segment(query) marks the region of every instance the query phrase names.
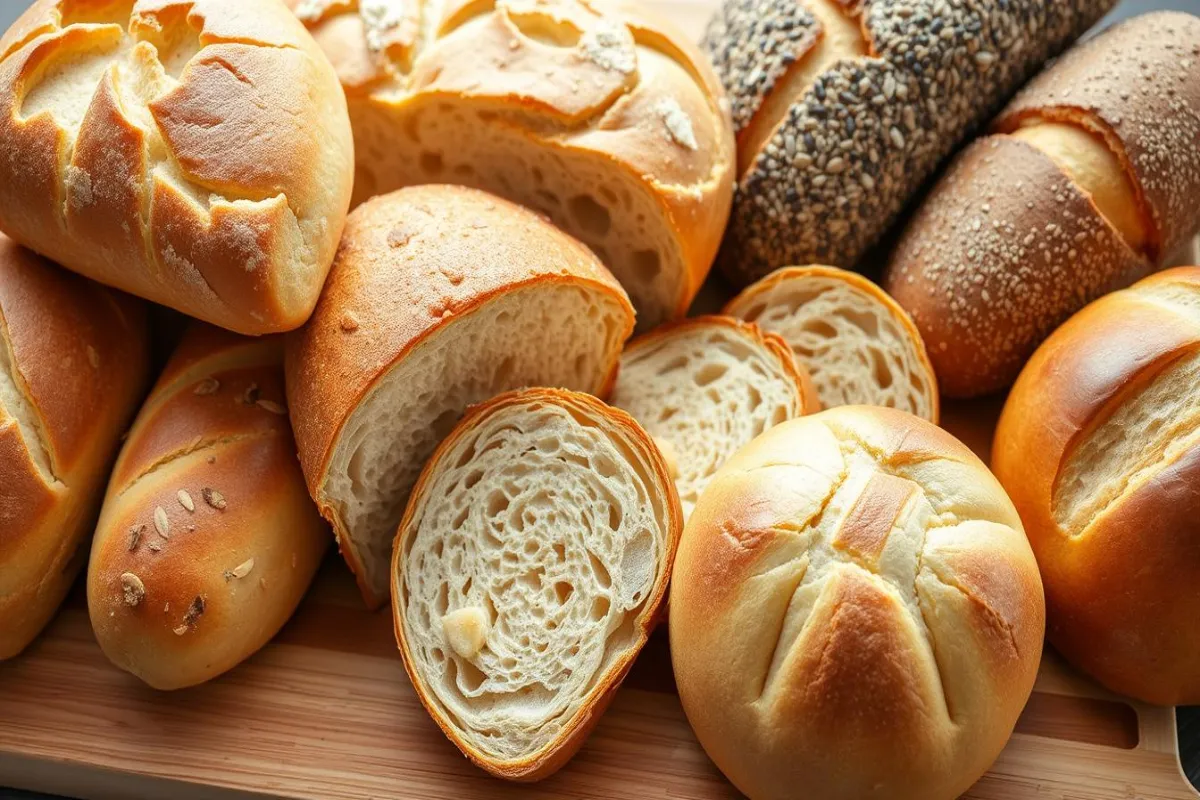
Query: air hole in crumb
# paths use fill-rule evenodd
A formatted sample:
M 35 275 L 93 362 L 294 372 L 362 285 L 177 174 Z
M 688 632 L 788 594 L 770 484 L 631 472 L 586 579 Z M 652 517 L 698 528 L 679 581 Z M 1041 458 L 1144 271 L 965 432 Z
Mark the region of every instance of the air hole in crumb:
M 483 477 L 483 471 L 478 469 L 470 472 L 466 477 L 463 485 L 464 489 L 469 490 L 476 486 Z
M 603 186 L 599 188 L 599 193 L 607 205 L 614 206 L 619 202 L 616 194 L 608 187 Z
M 459 669 L 458 683 L 461 688 L 467 692 L 473 693 L 478 691 L 486 681 L 486 675 L 477 667 L 469 661 L 458 661 L 456 660 L 452 663 L 456 663 Z
M 471 589 L 473 585 L 473 577 L 468 576 L 461 589 L 460 594 L 465 597 L 468 596 Z
M 489 517 L 497 517 L 509 508 L 510 504 L 510 499 L 501 491 L 495 490 L 488 496 L 487 503 L 487 512 Z
M 610 528 L 615 531 L 619 529 L 623 520 L 623 512 L 619 505 L 613 503 L 609 505 L 608 523 Z
M 451 528 L 456 531 L 461 529 L 465 523 L 469 515 L 469 508 L 464 507 L 456 514 L 451 523 Z
M 717 363 L 707 363 L 694 375 L 693 379 L 696 385 L 702 387 L 708 386 L 721 378 L 728 372 L 728 368 L 725 364 Z
M 608 616 L 611 605 L 609 598 L 605 596 L 598 596 L 593 600 L 590 612 L 590 618 L 595 621 L 603 620 Z
M 763 399 L 762 394 L 756 386 L 748 384 L 747 389 L 749 396 L 751 410 L 757 410 L 762 405 Z
M 891 372 L 882 353 L 872 348 L 869 352 L 871 357 L 874 377 L 877 384 L 881 389 L 887 389 L 891 387 L 893 383 L 893 377 Z
M 443 583 L 439 586 L 437 595 L 435 599 L 434 609 L 437 616 L 444 616 L 448 610 L 448 596 L 449 590 L 447 584 Z
M 556 542 L 552 547 L 553 550 L 559 561 L 565 563 L 566 560 L 565 547 L 561 542 Z
M 606 479 L 611 479 L 617 474 L 618 470 L 616 463 L 606 455 L 599 455 L 591 460 L 592 466 L 600 476 Z
M 606 208 L 598 203 L 589 195 L 578 195 L 570 199 L 568 204 L 571 216 L 584 233 L 597 238 L 605 238 L 611 229 L 611 217 Z
M 588 556 L 591 568 L 597 583 L 600 587 L 606 589 L 610 587 L 612 583 L 611 576 L 609 571 L 601 560 L 592 552 L 588 550 Z
M 557 601 L 559 605 L 565 604 L 570 598 L 574 591 L 573 585 L 568 582 L 560 581 L 554 584 L 554 589 Z
M 544 185 L 544 175 L 540 168 L 534 167 L 531 172 L 534 182 L 539 186 Z M 551 194 L 547 192 L 546 194 Z
M 633 255 L 633 269 L 638 280 L 648 283 L 656 279 L 662 270 L 661 260 L 658 253 L 652 250 L 638 250 Z
M 420 167 L 423 172 L 430 176 L 437 176 L 443 171 L 444 167 L 443 159 L 441 154 L 433 151 L 423 151 L 420 156 Z

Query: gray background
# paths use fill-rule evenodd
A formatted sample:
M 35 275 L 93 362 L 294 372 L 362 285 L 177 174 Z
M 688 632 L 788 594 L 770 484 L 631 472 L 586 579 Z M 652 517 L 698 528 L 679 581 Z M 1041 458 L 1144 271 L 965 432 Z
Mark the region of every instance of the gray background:
M 1193 783 L 1200 786 L 1200 708 L 1181 708 L 1178 712 L 1179 731 L 1185 769 Z M 1102 27 L 1118 19 L 1157 9 L 1170 9 L 1183 10 L 1200 15 L 1200 0 L 1125 0 L 1097 27 Z M 32 3 L 24 0 L 0 0 L 0 30 L 6 30 L 21 12 Z M 0 800 L 34 800 L 43 796 L 5 789 L 0 786 Z M 0 774 L 0 785 L 4 782 L 4 776 Z M 1061 0 L 1045 0 L 1045 2 L 1058 2 Z

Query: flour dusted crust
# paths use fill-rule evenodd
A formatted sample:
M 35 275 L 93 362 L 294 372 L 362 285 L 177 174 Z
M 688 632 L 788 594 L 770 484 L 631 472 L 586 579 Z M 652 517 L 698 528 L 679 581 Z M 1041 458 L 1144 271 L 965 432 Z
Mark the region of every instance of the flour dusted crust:
M 310 313 L 331 262 L 344 221 L 352 180 L 352 145 L 344 98 L 332 69 L 303 27 L 273 0 L 39 0 L 0 40 L 0 228 L 23 244 L 87 276 L 233 330 L 256 334 L 298 327 Z

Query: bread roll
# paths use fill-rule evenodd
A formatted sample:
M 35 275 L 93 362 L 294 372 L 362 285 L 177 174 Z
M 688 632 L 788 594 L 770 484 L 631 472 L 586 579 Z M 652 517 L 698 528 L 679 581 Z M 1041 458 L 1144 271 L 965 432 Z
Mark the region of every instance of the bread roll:
M 684 531 L 675 566 L 670 608 L 671 654 L 681 701 L 702 745 L 720 769 L 752 800 L 803 796 L 808 800 L 954 800 L 984 773 L 1005 745 L 1034 684 L 1042 649 L 1045 608 L 1036 564 L 1013 505 L 987 469 L 963 444 L 925 420 L 891 409 L 852 405 L 789 421 L 767 431 L 726 463 L 702 496 Z
M 1163 705 L 1200 704 L 1200 644 L 1193 632 L 1200 609 L 1200 505 L 1195 490 L 1200 478 L 1200 402 L 1195 391 L 1200 365 L 1200 268 L 1188 267 L 1166 271 L 1089 305 L 1048 338 L 1028 363 L 1010 394 L 996 432 L 992 465 L 1020 512 L 1045 580 L 1050 642 L 1070 661 L 1116 692 Z
M 664 454 L 673 475 L 686 521 L 710 478 L 731 455 L 769 427 L 820 408 L 813 385 L 802 367 L 798 368 L 786 343 L 773 334 L 764 334 L 758 327 L 723 316 L 705 316 L 663 326 L 631 342 L 623 353 L 611 403 L 629 413 L 650 433 Z
M 348 98 L 357 155 L 355 202 L 404 186 L 444 181 L 477 187 L 538 210 L 597 253 L 631 295 L 643 330 L 683 314 L 709 271 L 727 219 L 732 192 L 734 145 L 724 97 L 707 61 L 673 26 L 627 0 L 499 0 L 493 3 L 397 4 L 335 0 L 288 0 L 334 62 Z
M 63 271 L 0 235 L 0 660 L 19 654 L 48 622 L 61 603 L 84 561 L 82 548 L 96 518 L 106 478 L 124 428 L 133 415 L 148 380 L 149 351 L 144 308 L 140 303 Z
M 305 489 L 284 404 L 281 340 L 277 337 L 248 339 L 197 324 L 188 331 L 135 421 L 114 469 L 92 547 L 88 573 L 88 603 L 92 625 L 101 648 L 112 662 L 157 689 L 177 689 L 201 683 L 229 670 L 261 648 L 291 616 L 316 571 L 331 536 Z
M 1163 12 L 1132 19 L 1079 46 L 1035 79 L 992 124 L 993 134 L 978 141 L 961 154 L 914 217 L 894 253 L 884 285 L 911 314 L 924 337 L 944 392 L 955 397 L 984 394 L 1009 386 L 1040 342 L 1058 325 L 1093 298 L 1126 285 L 1158 267 L 1200 228 L 1200 84 L 1200 19 L 1187 14 Z
M 780 335 L 812 378 L 823 408 L 845 405 L 875 405 L 897 408 L 936 423 L 940 412 L 937 380 L 919 332 L 906 312 L 874 283 L 856 274 L 832 267 L 811 266 L 781 268 L 749 287 L 727 304 L 724 313 L 755 323 L 765 331 Z
M 303 27 L 275 0 L 38 0 L 0 40 L 0 228 L 16 240 L 79 273 L 232 330 L 255 334 L 297 328 L 311 312 L 333 257 L 349 203 L 354 155 L 344 98 L 332 68 Z
M 724 0 L 703 41 L 731 98 L 738 150 L 738 168 L 733 213 L 718 263 L 732 280 L 743 286 L 784 264 L 822 263 L 853 267 L 954 147 L 1050 56 L 1056 54 L 1115 5 L 1115 0 L 1010 0 L 1006 2 L 917 0 Z
M 547 389 L 508 393 L 472 410 L 438 449 L 418 481 L 396 539 L 392 594 L 397 640 L 418 696 L 446 735 L 475 763 L 498 777 L 529 781 L 543 778 L 560 768 L 582 745 L 646 641 L 665 593 L 681 526 L 680 505 L 661 455 L 633 418 L 587 395 Z
M 560 386 L 604 395 L 612 385 L 622 344 L 633 328 L 633 310 L 618 283 L 589 250 L 526 209 L 475 190 L 448 186 L 412 187 L 368 201 L 352 212 L 329 282 L 309 324 L 289 341 L 287 361 L 288 390 L 299 452 L 310 492 L 333 529 L 370 607 L 386 602 L 391 545 L 408 495 L 425 462 L 467 407 L 510 389 L 537 385 Z

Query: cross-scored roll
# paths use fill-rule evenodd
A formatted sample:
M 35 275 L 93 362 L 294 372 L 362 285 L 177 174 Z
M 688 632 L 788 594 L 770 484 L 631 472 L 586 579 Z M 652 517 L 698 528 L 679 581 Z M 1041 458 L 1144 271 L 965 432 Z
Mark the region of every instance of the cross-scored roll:
M 848 406 L 782 423 L 743 448 L 712 480 L 687 523 L 675 565 L 670 608 L 671 653 L 681 701 L 701 743 L 720 769 L 752 800 L 795 797 L 799 786 L 811 800 L 856 800 L 873 795 L 896 800 L 954 800 L 986 771 L 1006 743 L 1034 684 L 1042 649 L 1044 606 L 1037 566 L 1013 505 L 987 469 L 965 446 L 940 429 L 914 416 L 886 408 Z
M 418 696 L 446 735 L 477 765 L 500 777 L 537 781 L 559 768 L 579 749 L 644 644 L 664 597 L 681 526 L 680 504 L 661 453 L 633 418 L 586 395 L 547 388 L 508 393 L 472 410 L 441 445 L 418 480 L 395 541 L 392 594 L 397 640 Z

